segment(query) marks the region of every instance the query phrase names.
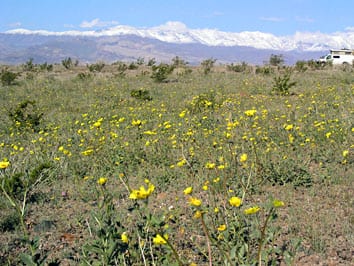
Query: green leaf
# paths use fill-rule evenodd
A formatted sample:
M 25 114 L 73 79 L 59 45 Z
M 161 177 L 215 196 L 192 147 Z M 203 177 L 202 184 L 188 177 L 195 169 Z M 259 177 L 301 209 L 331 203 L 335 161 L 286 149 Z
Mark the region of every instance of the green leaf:
M 20 256 L 20 258 L 23 264 L 29 266 L 37 266 L 37 264 L 35 263 L 30 255 L 23 253 L 21 253 Z

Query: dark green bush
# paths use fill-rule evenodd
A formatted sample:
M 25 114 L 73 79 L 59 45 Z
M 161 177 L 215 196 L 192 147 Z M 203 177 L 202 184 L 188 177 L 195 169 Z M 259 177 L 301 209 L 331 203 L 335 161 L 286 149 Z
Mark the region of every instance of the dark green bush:
M 14 82 L 19 75 L 18 73 L 15 73 L 6 69 L 3 69 L 0 74 L 1 81 L 2 85 L 7 86 L 14 84 Z
M 35 102 L 36 101 L 26 100 L 24 101 L 19 103 L 16 108 L 13 109 L 8 112 L 8 116 L 12 121 L 15 127 L 23 129 L 29 129 L 33 130 L 37 133 L 40 129 L 40 123 L 42 119 L 43 115 L 37 108 Z
M 291 72 L 290 68 L 286 68 L 285 71 L 285 73 L 274 77 L 273 81 L 273 85 L 272 92 L 278 95 L 288 95 L 289 93 L 290 88 L 296 85 L 296 82 L 290 81 L 292 72 Z
M 174 67 L 170 65 L 163 63 L 161 63 L 157 66 L 153 65 L 152 68 L 152 73 L 151 78 L 156 82 L 165 82 L 168 76 L 174 69 Z
M 130 94 L 131 96 L 132 97 L 136 99 L 147 101 L 151 101 L 152 100 L 152 96 L 151 98 L 149 91 L 144 89 L 139 89 L 137 90 L 132 90 Z

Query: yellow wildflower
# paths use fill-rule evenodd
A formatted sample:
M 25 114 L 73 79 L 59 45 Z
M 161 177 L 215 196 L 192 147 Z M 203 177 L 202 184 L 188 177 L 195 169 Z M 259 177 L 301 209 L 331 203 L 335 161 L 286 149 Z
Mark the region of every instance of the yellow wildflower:
M 342 153 L 342 155 L 343 157 L 347 157 L 349 153 L 349 150 L 344 150 Z
M 193 190 L 193 188 L 192 187 L 188 187 L 183 191 L 185 195 L 191 194 Z
M 100 177 L 97 181 L 98 184 L 103 186 L 104 185 L 105 185 L 108 180 L 108 178 L 104 177 Z
M 225 226 L 227 225 L 223 224 L 221 225 L 216 229 L 219 231 L 225 231 L 227 227 Z
M 239 207 L 242 203 L 242 200 L 238 197 L 233 196 L 233 198 L 232 196 L 229 200 L 230 205 L 235 207 Z
M 126 232 L 123 232 L 121 235 L 121 239 L 123 243 L 128 243 L 129 241 L 128 236 Z
M 149 131 L 145 131 L 144 134 L 149 135 L 154 135 L 158 134 L 154 131 L 148 130 Z
M 150 194 L 154 191 L 155 187 L 153 184 L 149 183 L 148 184 L 148 189 L 147 189 L 143 186 L 140 187 L 139 190 L 135 190 L 133 189 L 130 194 L 129 198 L 132 199 L 145 199 L 150 196 Z
M 254 214 L 258 212 L 260 209 L 260 207 L 256 206 L 249 208 L 245 210 L 244 211 L 245 214 L 248 215 Z
M 202 212 L 198 210 L 198 211 L 195 212 L 193 217 L 194 219 L 198 219 L 202 217 Z
M 98 121 L 94 123 L 93 126 L 97 128 L 101 127 L 101 121 Z
M 293 129 L 294 126 L 292 124 L 288 124 L 284 126 L 285 130 L 289 131 Z
M 88 156 L 92 154 L 94 150 L 92 149 L 88 149 L 80 153 L 83 154 L 81 155 Z
M 187 162 L 185 159 L 180 160 L 182 161 L 177 162 L 177 166 L 181 167 L 185 165 Z
M 132 125 L 135 126 L 141 126 L 142 122 L 141 120 L 135 120 L 135 119 L 132 121 Z
M 163 237 L 159 234 L 157 234 L 156 237 L 153 238 L 153 243 L 157 245 L 162 245 L 167 244 L 168 236 L 167 234 L 164 234 Z
M 273 201 L 273 205 L 275 208 L 282 207 L 284 206 L 284 202 L 276 199 Z
M 216 163 L 213 163 L 207 162 L 205 166 L 207 169 L 214 169 L 216 165 L 214 164 Z
M 247 110 L 244 112 L 246 116 L 251 117 L 253 117 L 257 112 L 257 110 L 253 109 L 249 110 Z
M 194 197 L 190 197 L 188 200 L 190 204 L 190 205 L 198 207 L 199 206 L 202 204 L 202 201 Z
M 6 161 L 1 161 L 0 164 L 0 169 L 4 169 L 8 167 L 10 164 L 10 162 Z
M 240 162 L 243 163 L 247 161 L 248 157 L 248 155 L 244 153 L 240 156 Z

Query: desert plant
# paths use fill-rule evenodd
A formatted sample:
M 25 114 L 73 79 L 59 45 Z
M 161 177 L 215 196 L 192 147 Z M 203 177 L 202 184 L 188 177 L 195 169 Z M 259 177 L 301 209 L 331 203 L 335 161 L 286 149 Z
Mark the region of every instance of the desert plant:
M 137 58 L 136 63 L 138 66 L 139 64 L 139 66 L 144 64 L 145 59 L 143 57 L 139 57 L 140 58 Z
M 273 85 L 272 92 L 278 95 L 288 95 L 289 93 L 290 88 L 296 85 L 296 82 L 292 81 L 290 81 L 292 73 L 290 68 L 286 68 L 284 73 L 282 74 L 276 75 L 273 79 Z
M 61 62 L 65 69 L 71 69 L 73 66 L 73 62 L 71 58 L 72 57 L 67 57 L 69 58 L 64 58 Z
M 302 60 L 300 60 L 296 62 L 295 67 L 296 71 L 300 72 L 304 72 L 308 69 L 307 64 L 307 62 Z
M 138 89 L 136 90 L 132 90 L 130 94 L 133 98 L 146 101 L 150 101 L 152 100 L 152 96 L 151 98 L 149 91 L 144 89 Z
M 257 66 L 255 72 L 257 74 L 269 75 L 273 73 L 274 73 L 274 68 L 270 66 Z
M 26 71 L 34 71 L 35 69 L 35 64 L 33 64 L 33 58 L 31 58 L 23 64 L 23 70 Z
M 188 62 L 187 62 L 179 57 L 180 56 L 174 56 L 176 57 L 172 58 L 172 66 L 176 68 L 180 67 L 184 67 L 188 65 Z
M 77 78 L 81 80 L 86 80 L 91 78 L 92 76 L 92 74 L 91 73 L 81 72 L 77 74 Z
M 134 70 L 139 68 L 139 66 L 136 62 L 132 62 L 128 65 L 128 69 L 130 70 Z
M 126 63 L 122 62 L 116 62 L 115 65 L 117 65 L 118 75 L 118 76 L 122 77 L 125 76 L 126 72 L 127 68 L 128 70 L 128 65 L 127 67 Z
M 152 58 L 148 60 L 147 66 L 151 66 L 150 67 L 156 64 L 156 59 L 154 58 Z
M 206 76 L 208 74 L 212 71 L 212 67 L 213 68 L 216 61 L 216 59 L 211 58 L 209 59 L 203 60 L 201 63 L 201 65 L 203 72 Z
M 283 55 L 279 55 L 271 54 L 270 58 L 269 59 L 269 64 L 272 66 L 276 66 L 278 67 L 283 65 L 284 61 Z
M 24 101 L 19 103 L 16 108 L 14 108 L 8 111 L 8 115 L 11 120 L 16 128 L 25 129 L 30 129 L 36 132 L 40 131 L 40 125 L 43 115 L 37 107 L 35 101 L 27 100 Z
M 239 64 L 235 64 L 231 63 L 230 65 L 227 65 L 227 69 L 228 71 L 239 72 L 246 72 L 249 68 L 248 64 L 245 62 L 243 62 Z
M 160 63 L 160 64 L 156 66 L 154 64 L 152 67 L 152 73 L 151 78 L 156 82 L 160 83 L 166 81 L 169 74 L 173 72 L 174 67 L 170 65 L 164 63 Z
M 86 65 L 90 72 L 101 72 L 104 67 L 105 67 L 105 63 L 101 62 L 97 62 L 99 63 L 90 64 L 90 65 L 88 64 Z
M 40 69 L 43 71 L 47 71 L 49 72 L 53 70 L 53 65 L 51 64 L 49 64 L 46 62 L 40 65 Z
M 15 73 L 6 69 L 2 69 L 1 73 L 0 74 L 1 81 L 2 85 L 7 86 L 14 84 L 14 82 L 19 75 L 18 73 Z

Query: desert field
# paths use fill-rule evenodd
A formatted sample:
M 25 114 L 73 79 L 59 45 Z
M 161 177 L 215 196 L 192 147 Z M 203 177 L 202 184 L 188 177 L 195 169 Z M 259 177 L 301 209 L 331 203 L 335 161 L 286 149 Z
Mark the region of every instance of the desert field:
M 59 64 L 34 64 L 30 61 L 18 66 L 1 66 L 0 105 L 0 265 L 354 265 L 354 68 L 350 66 L 317 66 L 310 62 L 300 62 L 294 66 L 271 65 L 253 66 L 242 64 L 222 65 L 209 58 L 197 66 L 190 66 L 179 57 L 168 64 L 139 60 L 135 62 L 85 65 L 64 61 Z

